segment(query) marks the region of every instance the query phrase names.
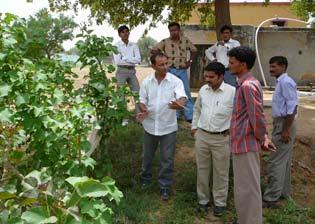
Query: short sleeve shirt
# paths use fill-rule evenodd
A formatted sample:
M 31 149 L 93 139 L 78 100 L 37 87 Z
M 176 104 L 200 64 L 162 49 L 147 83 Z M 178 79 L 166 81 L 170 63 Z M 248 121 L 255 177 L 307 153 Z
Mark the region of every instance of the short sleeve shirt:
M 178 41 L 173 41 L 170 37 L 163 40 L 154 47 L 159 49 L 163 52 L 168 56 L 168 65 L 171 66 L 179 68 L 177 67 L 185 67 L 185 64 L 187 60 L 187 53 L 188 51 L 195 52 L 197 51 L 197 49 L 187 37 L 183 36 L 182 35 Z

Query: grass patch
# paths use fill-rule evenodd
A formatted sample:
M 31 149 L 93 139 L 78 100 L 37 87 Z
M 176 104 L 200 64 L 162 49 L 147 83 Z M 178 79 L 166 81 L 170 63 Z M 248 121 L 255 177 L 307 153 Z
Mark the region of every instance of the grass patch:
M 121 128 L 117 134 L 109 140 L 107 147 L 112 164 L 112 170 L 111 175 L 116 180 L 118 188 L 123 192 L 124 196 L 120 204 L 114 206 L 114 223 L 135 224 L 144 224 L 148 223 L 157 224 L 173 224 L 230 223 L 236 219 L 236 213 L 234 205 L 233 190 L 233 172 L 231 167 L 230 172 L 230 176 L 228 202 L 226 213 L 219 219 L 213 221 L 210 210 L 210 217 L 201 215 L 196 212 L 197 206 L 196 181 L 196 169 L 195 158 L 193 152 L 194 142 L 194 138 L 190 136 L 190 127 L 187 122 L 181 121 L 179 130 L 177 134 L 177 144 L 175 164 L 174 183 L 170 200 L 166 202 L 160 200 L 157 178 L 159 170 L 159 149 L 157 150 L 152 168 L 153 174 L 153 178 L 151 188 L 145 191 L 140 188 L 140 176 L 142 157 L 143 129 L 141 125 L 131 121 L 128 126 Z M 314 223 L 315 215 L 315 207 L 307 209 L 299 206 L 292 201 L 287 201 L 281 209 L 276 210 L 264 209 L 264 223 L 269 224 L 307 224 Z M 264 183 L 262 180 L 262 188 L 264 188 Z

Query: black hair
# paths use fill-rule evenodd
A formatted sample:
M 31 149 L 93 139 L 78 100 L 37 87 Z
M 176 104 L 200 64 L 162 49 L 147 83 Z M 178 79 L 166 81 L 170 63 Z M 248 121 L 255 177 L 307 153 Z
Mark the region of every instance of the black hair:
M 169 28 L 174 26 L 178 27 L 179 30 L 180 28 L 180 24 L 176 22 L 170 22 L 168 26 L 168 29 L 171 29 Z
M 123 25 L 119 27 L 118 30 L 118 34 L 119 34 L 125 30 L 126 30 L 130 31 L 128 26 L 124 25 Z
M 204 70 L 206 71 L 210 71 L 213 72 L 218 75 L 224 75 L 225 71 L 225 67 L 222 63 L 218 62 L 212 62 L 210 63 L 206 66 Z
M 156 61 L 156 58 L 159 57 L 164 57 L 168 58 L 167 55 L 161 52 L 156 52 L 158 53 L 155 53 L 150 56 L 150 61 L 152 65 L 155 65 Z
M 233 32 L 233 28 L 231 26 L 227 25 L 223 25 L 220 29 L 220 33 L 223 33 L 225 29 L 226 30 L 229 30 L 231 34 Z
M 284 65 L 286 70 L 288 66 L 288 62 L 286 57 L 282 56 L 275 56 L 271 58 L 270 57 L 269 64 L 277 63 L 279 65 Z
M 247 69 L 251 69 L 254 65 L 256 58 L 256 54 L 254 50 L 248 47 L 242 46 L 238 47 L 236 47 L 231 49 L 228 53 L 228 56 L 231 57 L 235 57 L 238 61 L 243 62 L 245 62 L 247 66 Z

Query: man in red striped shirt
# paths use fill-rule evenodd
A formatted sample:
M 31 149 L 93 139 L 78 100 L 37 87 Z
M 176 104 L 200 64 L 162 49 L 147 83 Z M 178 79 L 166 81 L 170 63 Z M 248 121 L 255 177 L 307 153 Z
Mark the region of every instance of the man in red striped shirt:
M 229 66 L 230 72 L 238 77 L 233 110 L 230 128 L 230 147 L 232 152 L 234 179 L 234 191 L 235 205 L 238 217 L 239 224 L 262 224 L 262 199 L 260 185 L 260 162 L 259 151 L 261 147 L 268 150 L 268 144 L 272 147 L 274 147 L 267 136 L 266 125 L 267 127 L 265 116 L 263 110 L 263 95 L 262 88 L 258 80 L 252 75 L 251 70 L 255 63 L 256 55 L 254 51 L 247 47 L 237 47 L 232 49 L 228 52 L 229 60 Z

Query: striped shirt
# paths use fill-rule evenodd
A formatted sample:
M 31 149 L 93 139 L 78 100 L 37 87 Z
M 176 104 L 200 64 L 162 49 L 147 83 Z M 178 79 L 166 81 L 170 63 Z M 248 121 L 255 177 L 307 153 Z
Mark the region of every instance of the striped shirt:
M 263 95 L 262 88 L 258 80 L 256 80 L 250 72 L 242 76 L 238 81 L 238 86 L 236 89 L 232 116 L 230 128 L 230 146 L 232 153 L 243 153 L 259 151 L 262 144 L 264 140 L 266 132 L 266 119 L 263 110 Z

